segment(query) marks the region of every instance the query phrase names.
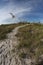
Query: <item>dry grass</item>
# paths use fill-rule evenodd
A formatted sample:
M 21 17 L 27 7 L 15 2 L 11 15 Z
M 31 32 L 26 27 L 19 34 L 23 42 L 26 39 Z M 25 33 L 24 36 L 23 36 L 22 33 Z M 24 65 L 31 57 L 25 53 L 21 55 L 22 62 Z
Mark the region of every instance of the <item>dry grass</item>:
M 14 24 L 10 24 L 0 25 L 0 40 L 6 39 L 6 37 L 7 39 L 6 34 L 10 32 L 16 27 L 22 25 L 26 24 L 24 23 L 18 22 L 20 23 Z
M 43 54 L 43 25 L 41 24 L 33 24 L 29 25 L 23 28 L 19 29 L 19 32 L 17 36 L 18 37 L 20 42 L 18 46 L 17 47 L 19 50 L 22 49 L 27 49 L 29 51 L 26 53 L 32 54 L 32 56 L 38 57 L 40 54 Z M 42 38 L 42 42 L 41 40 Z M 24 51 L 26 52 L 26 50 Z M 20 52 L 21 52 L 22 51 L 20 51 Z

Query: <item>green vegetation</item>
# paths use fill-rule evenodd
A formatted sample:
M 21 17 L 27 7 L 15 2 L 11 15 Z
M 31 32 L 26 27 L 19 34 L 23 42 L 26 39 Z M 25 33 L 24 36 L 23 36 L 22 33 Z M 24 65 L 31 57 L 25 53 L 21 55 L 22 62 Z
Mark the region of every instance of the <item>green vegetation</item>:
M 6 24 L 0 25 L 0 40 L 2 40 L 7 38 L 6 34 L 11 32 L 15 27 L 26 24 L 24 23 L 18 22 L 20 23 L 14 24 Z
M 19 49 L 18 53 L 20 57 L 24 57 L 24 54 L 26 57 L 26 53 L 28 57 L 28 53 L 31 57 L 35 57 L 35 58 L 39 57 L 39 55 L 43 54 L 43 24 L 37 23 L 30 23 L 32 24 L 28 23 L 29 25 L 19 29 L 19 31 L 17 35 L 16 35 L 18 38 L 20 42 L 17 47 L 18 51 Z M 0 40 L 6 39 L 6 37 L 7 39 L 6 34 L 10 32 L 16 27 L 22 25 L 27 24 L 27 22 L 24 23 L 23 21 L 22 23 L 20 22 L 16 24 L 0 25 Z M 14 48 L 13 51 L 14 53 Z
M 21 48 L 23 50 L 24 53 L 26 52 L 29 53 L 31 56 L 35 56 L 37 58 L 39 55 L 43 54 L 43 24 L 40 24 L 40 23 L 33 23 L 33 24 L 29 24 L 28 26 L 19 29 L 19 33 L 17 34 L 17 36 L 19 38 L 19 41 L 20 41 L 19 45 L 17 47 L 19 49 L 19 54 L 21 52 Z M 24 50 L 26 51 L 24 52 Z M 22 57 L 22 55 L 20 55 Z M 28 51 L 28 52 L 27 52 Z

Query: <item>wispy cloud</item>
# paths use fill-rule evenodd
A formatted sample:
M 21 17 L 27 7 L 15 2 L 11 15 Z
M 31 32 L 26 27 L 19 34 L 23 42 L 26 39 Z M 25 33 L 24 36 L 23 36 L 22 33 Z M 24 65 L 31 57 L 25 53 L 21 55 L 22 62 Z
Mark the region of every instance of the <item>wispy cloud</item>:
M 8 13 L 12 12 L 16 17 L 15 22 L 17 18 L 18 21 L 18 17 L 20 17 L 26 14 L 23 13 L 27 11 L 29 12 L 33 9 L 30 7 L 26 8 L 22 6 L 22 8 L 20 5 L 20 7 L 16 5 L 15 5 L 11 2 L 10 1 L 7 5 L 0 9 L 0 24 L 2 21 L 5 21 L 11 18 L 10 14 Z M 11 20 L 10 19 L 10 21 L 11 21 Z M 3 22 L 3 23 L 4 23 L 5 22 Z
M 4 23 L 4 21 L 8 23 L 8 21 L 17 21 L 18 20 L 18 18 L 23 18 L 23 16 L 26 16 L 24 17 L 27 20 L 27 19 L 32 19 L 32 20 L 39 19 L 40 18 L 41 19 L 41 17 L 43 18 L 43 8 L 42 8 L 43 7 L 43 0 L 0 0 L 0 2 L 2 2 L 2 3 L 0 3 L 0 23 Z M 9 13 L 12 12 L 16 17 L 15 20 L 11 20 L 11 17 Z M 6 4 L 5 3 L 6 3 Z M 5 5 L 4 4 L 5 4 Z M 41 4 L 41 5 L 40 5 Z M 27 16 L 27 17 L 26 17 Z

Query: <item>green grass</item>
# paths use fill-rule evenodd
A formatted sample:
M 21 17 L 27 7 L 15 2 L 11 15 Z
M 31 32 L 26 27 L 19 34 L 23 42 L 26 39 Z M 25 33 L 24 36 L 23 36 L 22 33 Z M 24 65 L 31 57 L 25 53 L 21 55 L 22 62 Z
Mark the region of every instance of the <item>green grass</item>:
M 43 41 L 40 40 L 43 39 L 43 24 L 37 24 L 39 23 L 35 24 L 33 24 L 35 23 L 31 24 L 25 27 L 19 29 L 19 33 L 17 34 L 17 38 L 18 37 L 20 42 L 18 46 L 17 47 L 19 50 L 24 49 L 26 53 L 26 50 L 25 49 L 29 50 L 28 51 L 27 53 L 31 54 L 31 56 L 33 56 L 37 57 L 41 54 L 43 54 Z M 20 52 L 21 52 L 21 51 L 20 50 Z

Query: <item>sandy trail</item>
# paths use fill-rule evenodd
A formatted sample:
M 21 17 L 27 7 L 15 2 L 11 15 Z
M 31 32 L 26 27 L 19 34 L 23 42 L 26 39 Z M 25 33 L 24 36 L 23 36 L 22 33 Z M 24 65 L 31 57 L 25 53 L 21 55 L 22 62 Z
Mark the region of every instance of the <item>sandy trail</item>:
M 18 57 L 15 46 L 18 44 L 18 40 L 17 40 L 17 37 L 15 35 L 18 33 L 18 29 L 27 26 L 28 24 L 16 27 L 12 32 L 6 35 L 8 36 L 8 39 L 5 39 L 6 40 L 0 41 L 0 65 L 28 65 L 29 64 L 29 65 L 32 65 L 30 64 L 31 60 L 29 60 L 29 63 L 26 64 L 27 61 L 25 62 L 24 60 L 21 60 Z M 13 48 L 15 51 L 14 52 L 12 52 Z M 26 59 L 27 60 L 27 59 Z

